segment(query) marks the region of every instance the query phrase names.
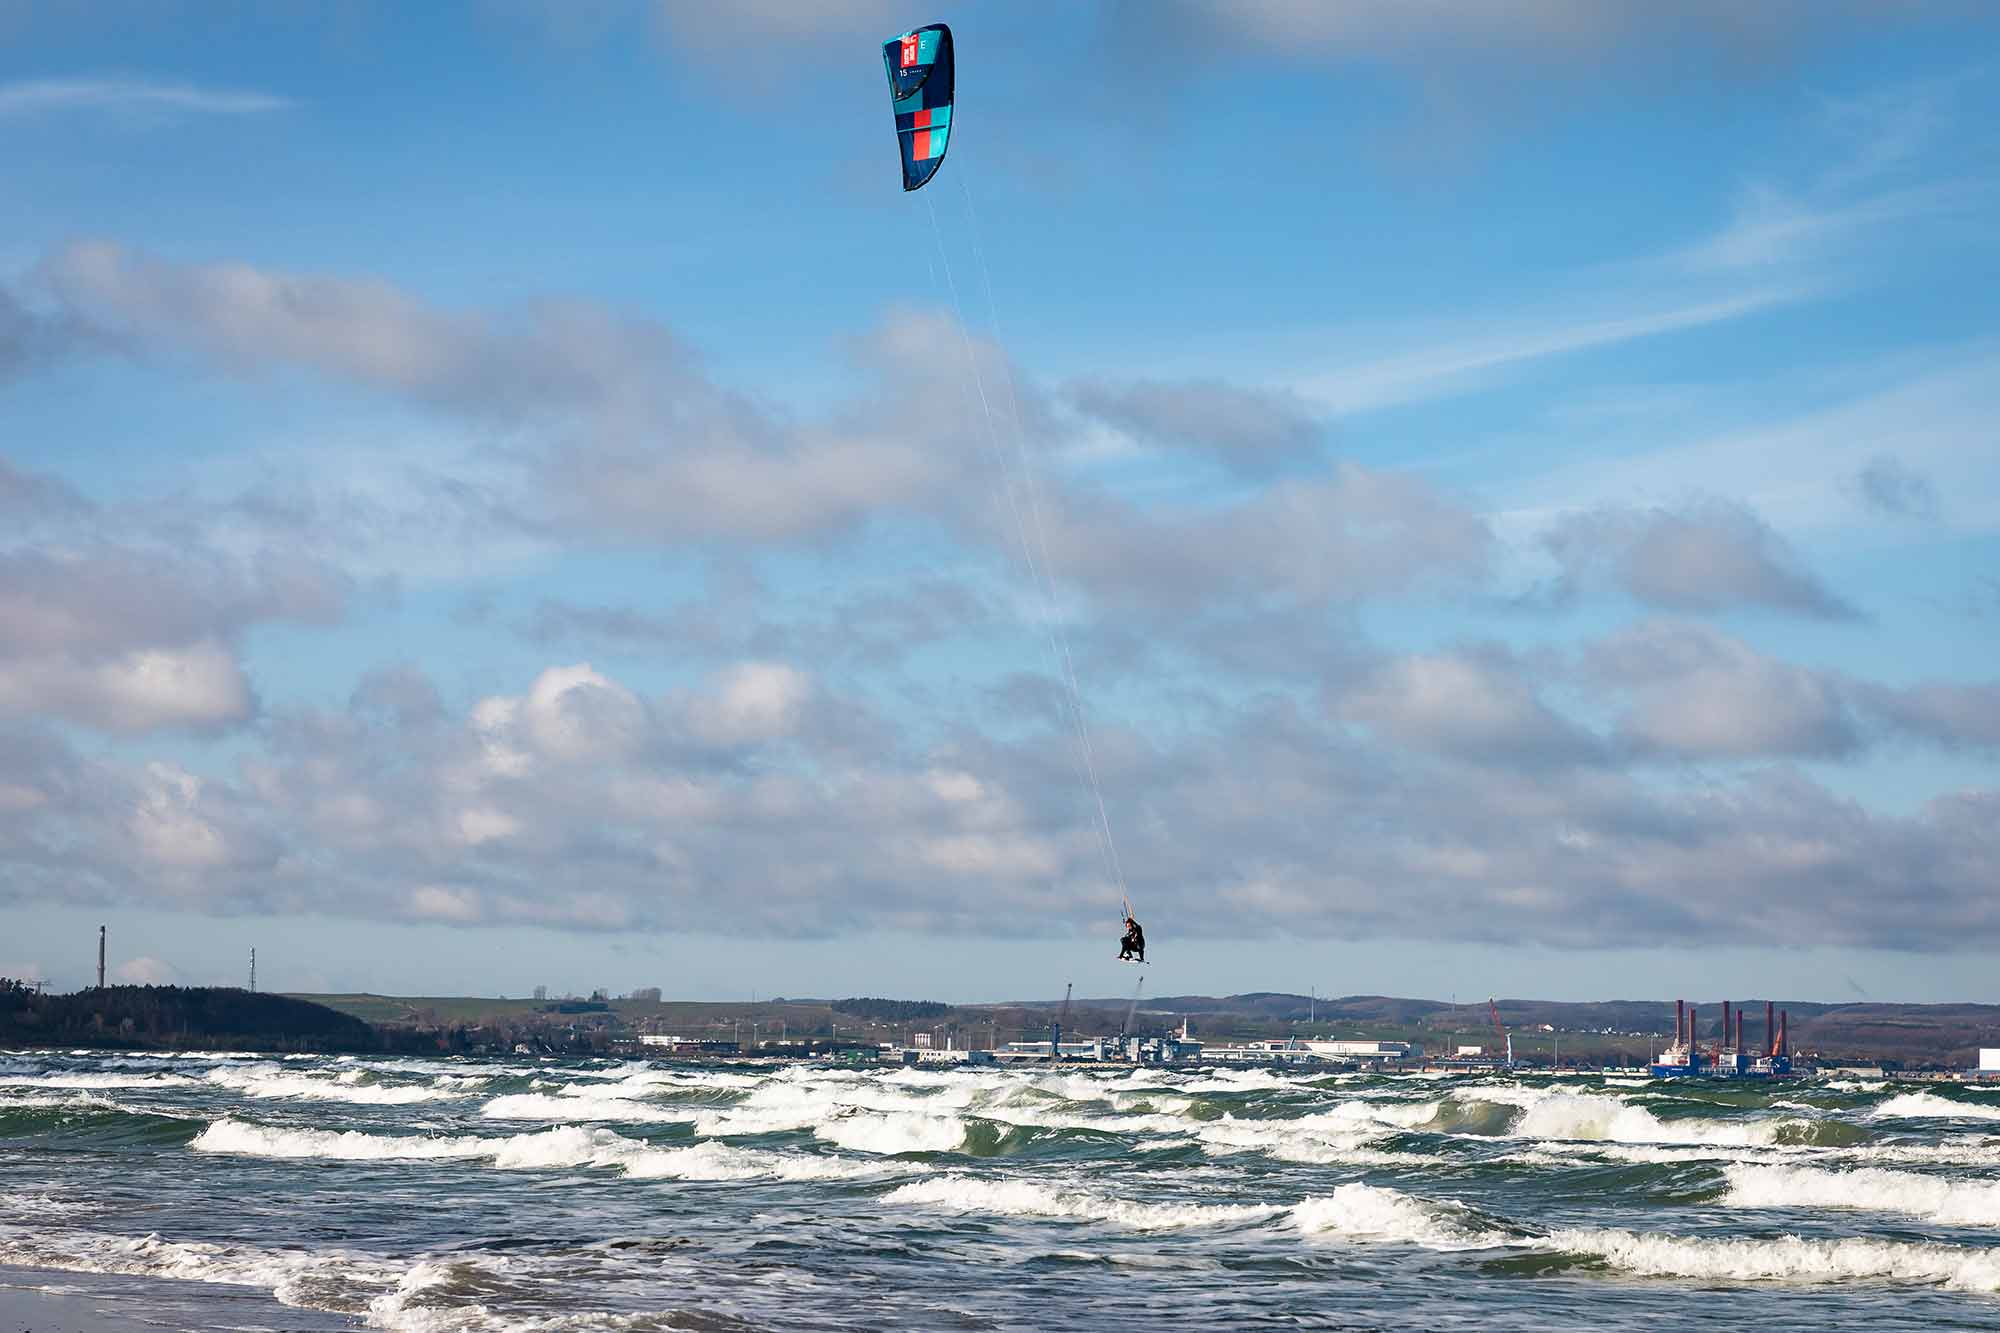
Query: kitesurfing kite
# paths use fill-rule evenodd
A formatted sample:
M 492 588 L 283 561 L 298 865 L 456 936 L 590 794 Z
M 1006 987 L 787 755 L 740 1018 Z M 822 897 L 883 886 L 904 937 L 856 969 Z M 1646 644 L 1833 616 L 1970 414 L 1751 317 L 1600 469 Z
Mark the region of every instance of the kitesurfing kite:
M 912 30 L 884 43 L 883 54 L 895 114 L 905 191 L 915 191 L 930 181 L 944 161 L 949 134 L 955 83 L 953 44 L 949 28 L 940 22 Z

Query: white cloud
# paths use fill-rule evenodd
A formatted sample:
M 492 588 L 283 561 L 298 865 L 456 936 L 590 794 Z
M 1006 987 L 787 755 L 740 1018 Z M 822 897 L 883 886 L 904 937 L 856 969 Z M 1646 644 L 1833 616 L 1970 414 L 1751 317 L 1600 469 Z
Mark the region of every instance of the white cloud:
M 232 856 L 226 835 L 202 813 L 203 779 L 169 763 L 149 763 L 137 808 L 133 811 L 127 827 L 142 857 L 165 868 L 179 870 L 214 870 L 228 865 Z
M 521 732 L 539 754 L 559 762 L 612 762 L 641 746 L 650 723 L 644 706 L 633 693 L 583 664 L 549 668 L 536 678 L 518 711 Z
M 1556 714 L 1539 698 L 1527 672 L 1501 650 L 1489 649 L 1397 657 L 1379 665 L 1334 699 L 1337 715 L 1373 727 L 1387 740 L 1428 751 L 1508 765 L 1586 762 L 1597 757 L 1598 745 L 1582 728 Z
M 191 84 L 134 78 L 74 78 L 25 80 L 0 85 L 0 118 L 64 111 L 179 113 L 222 115 L 258 114 L 287 109 L 294 104 L 288 99 L 261 92 L 204 88 Z
M 437 885 L 420 885 L 411 894 L 408 914 L 415 919 L 463 924 L 482 920 L 484 909 L 478 893 L 468 890 Z
M 1832 619 L 1851 618 L 1856 612 L 1809 572 L 1795 551 L 1750 509 L 1711 498 L 1647 509 L 1613 506 L 1563 515 L 1541 537 L 1542 545 L 1563 565 L 1565 584 L 1558 596 L 1566 597 L 1597 582 L 1611 582 L 1645 605 L 1679 612 L 1712 612 L 1743 606 L 1759 606 Z
M 1846 754 L 1861 745 L 1854 719 L 1838 683 L 1808 669 L 1777 661 L 1736 639 L 1696 623 L 1654 622 L 1615 634 L 1587 651 L 1588 665 L 1602 683 L 1629 693 L 1633 705 L 1619 721 L 1620 736 L 1642 751 L 1689 757 L 1826 756 Z
M 249 683 L 234 655 L 217 642 L 205 641 L 181 648 L 140 649 L 96 662 L 49 656 L 10 662 L 0 657 L 0 715 L 59 716 L 102 730 L 131 733 L 170 728 L 218 728 L 248 719 L 255 707 Z
M 171 963 L 149 956 L 142 956 L 123 961 L 107 971 L 108 980 L 116 984 L 153 986 L 179 984 L 182 977 L 180 970 Z
M 757 745 L 781 739 L 795 732 L 814 689 L 811 676 L 786 664 L 770 662 L 742 662 L 721 674 L 706 693 L 688 699 L 686 713 L 688 728 L 705 743 L 722 746 Z

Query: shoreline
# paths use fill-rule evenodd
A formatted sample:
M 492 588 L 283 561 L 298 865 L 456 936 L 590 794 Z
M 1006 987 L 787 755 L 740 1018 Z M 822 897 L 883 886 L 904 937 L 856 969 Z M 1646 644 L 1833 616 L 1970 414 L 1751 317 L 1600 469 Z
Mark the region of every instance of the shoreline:
M 264 1288 L 177 1279 L 0 1265 L 0 1333 L 160 1333 L 164 1329 L 199 1329 L 233 1333 L 325 1333 L 366 1327 L 360 1319 L 329 1312 L 286 1305 Z

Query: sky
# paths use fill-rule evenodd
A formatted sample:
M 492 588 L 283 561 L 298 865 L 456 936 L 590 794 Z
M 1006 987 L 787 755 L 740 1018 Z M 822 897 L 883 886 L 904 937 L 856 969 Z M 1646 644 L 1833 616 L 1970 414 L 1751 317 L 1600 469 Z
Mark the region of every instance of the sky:
M 1978 3 L 1597 4 L 1595 0 L 1032 4 L 485 2 L 258 6 L 113 3 L 0 7 L 0 974 L 87 985 L 103 923 L 117 980 L 241 984 L 254 946 L 262 988 L 424 994 L 661 989 L 694 999 L 870 994 L 962 1001 L 1122 993 L 1120 902 L 1148 928 L 1148 992 L 2000 1000 L 2000 15 Z M 958 96 L 943 170 L 904 194 L 879 44 L 937 19 L 956 32 Z

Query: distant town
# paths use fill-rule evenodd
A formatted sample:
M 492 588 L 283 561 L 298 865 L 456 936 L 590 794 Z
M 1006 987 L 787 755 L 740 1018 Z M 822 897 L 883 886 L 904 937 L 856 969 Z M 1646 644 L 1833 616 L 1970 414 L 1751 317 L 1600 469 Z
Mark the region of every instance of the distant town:
M 909 1063 L 1103 1062 L 1308 1065 L 1383 1071 L 1511 1068 L 1557 1072 L 1643 1071 L 1722 1075 L 1839 1073 L 1947 1078 L 2000 1077 L 2000 1006 L 1735 1002 L 1733 1027 L 1726 1002 L 1615 1001 L 1579 1003 L 1498 998 L 1465 1004 L 1378 996 L 1321 997 L 1269 991 L 1235 995 L 1030 1000 L 971 1005 L 871 997 L 766 999 L 731 1003 L 668 1000 L 660 987 L 569 994 L 540 985 L 527 997 L 399 997 L 369 994 L 272 995 L 239 988 L 100 986 L 60 995 L 20 981 L 0 980 L 0 1044 L 33 1045 L 451 1053 L 465 1055 L 790 1058 Z

